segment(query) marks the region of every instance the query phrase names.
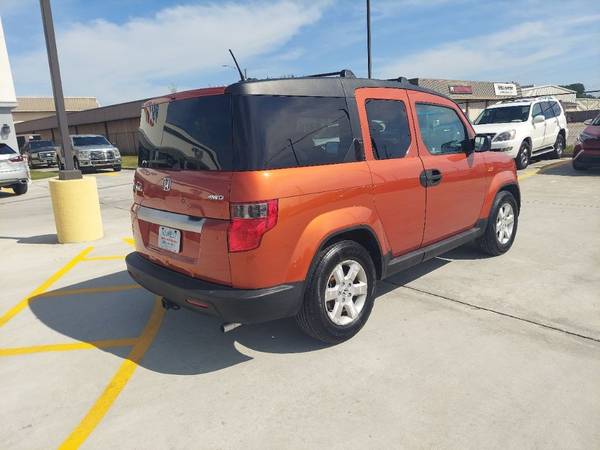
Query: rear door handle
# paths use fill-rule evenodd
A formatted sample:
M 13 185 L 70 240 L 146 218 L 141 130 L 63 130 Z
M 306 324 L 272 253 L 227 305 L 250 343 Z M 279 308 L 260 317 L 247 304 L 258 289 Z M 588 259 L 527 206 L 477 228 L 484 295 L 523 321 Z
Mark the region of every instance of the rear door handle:
M 441 171 L 437 169 L 429 169 L 422 172 L 419 177 L 420 182 L 423 187 L 428 187 L 437 185 L 441 182 L 443 177 Z

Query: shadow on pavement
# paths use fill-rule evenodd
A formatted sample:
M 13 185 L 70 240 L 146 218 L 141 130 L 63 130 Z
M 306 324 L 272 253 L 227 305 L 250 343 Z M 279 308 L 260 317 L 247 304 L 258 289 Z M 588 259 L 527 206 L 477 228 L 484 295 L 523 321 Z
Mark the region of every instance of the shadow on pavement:
M 600 175 L 600 169 L 596 168 L 583 170 L 578 171 L 573 168 L 571 162 L 569 162 L 545 169 L 539 172 L 540 175 L 568 176 L 573 177 L 577 177 L 596 176 Z
M 56 234 L 47 234 L 43 235 L 39 235 L 26 237 L 6 236 L 0 236 L 0 239 L 10 240 L 14 240 L 20 244 L 56 244 L 58 243 Z
M 253 358 L 238 350 L 239 345 L 258 352 L 286 354 L 317 351 L 329 347 L 306 336 L 298 328 L 293 318 L 252 325 L 245 325 L 225 334 L 220 331 L 221 320 L 188 310 L 166 311 L 159 332 L 140 364 L 147 369 L 162 373 L 189 375 L 213 372 L 245 362 Z M 155 305 L 155 296 L 141 287 L 113 292 L 89 293 L 59 296 L 37 297 L 30 302 L 29 308 L 41 322 L 52 329 L 73 339 L 84 342 L 137 337 L 141 335 Z M 449 263 L 447 259 L 435 258 L 388 279 L 389 283 L 379 283 L 377 298 L 393 290 Z M 63 287 L 67 290 L 116 286 L 130 286 L 135 284 L 126 271 L 123 271 Z M 120 347 L 101 349 L 120 357 L 129 353 Z M 58 291 L 51 291 L 47 294 L 53 294 Z

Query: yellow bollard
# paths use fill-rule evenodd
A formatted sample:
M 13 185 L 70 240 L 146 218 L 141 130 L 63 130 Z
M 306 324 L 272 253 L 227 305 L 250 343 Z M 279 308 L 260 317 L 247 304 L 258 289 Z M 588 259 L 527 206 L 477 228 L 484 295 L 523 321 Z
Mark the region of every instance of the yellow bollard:
M 95 177 L 85 177 L 81 179 L 67 180 L 50 179 L 49 185 L 58 239 L 59 243 L 70 243 L 90 241 L 102 238 L 103 230 L 98 194 Z

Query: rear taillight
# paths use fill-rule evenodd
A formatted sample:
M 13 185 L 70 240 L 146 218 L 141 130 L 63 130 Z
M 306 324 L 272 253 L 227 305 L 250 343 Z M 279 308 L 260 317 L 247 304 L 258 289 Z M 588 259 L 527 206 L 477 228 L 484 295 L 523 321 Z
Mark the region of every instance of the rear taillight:
M 13 157 L 8 160 L 11 162 L 20 162 L 24 161 L 24 159 L 22 155 L 18 155 L 18 156 Z
M 238 252 L 251 250 L 259 247 L 263 235 L 277 224 L 278 210 L 278 200 L 269 200 L 269 201 L 258 203 L 240 203 L 231 205 L 231 221 L 228 231 L 229 252 Z

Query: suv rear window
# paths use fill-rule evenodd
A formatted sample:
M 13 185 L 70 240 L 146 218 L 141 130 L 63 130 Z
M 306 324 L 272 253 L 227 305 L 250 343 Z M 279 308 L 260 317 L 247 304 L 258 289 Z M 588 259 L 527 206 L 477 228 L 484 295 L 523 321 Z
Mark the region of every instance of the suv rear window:
M 151 167 L 184 170 L 240 171 L 274 169 L 348 162 L 356 160 L 348 112 L 345 98 L 273 96 L 233 96 L 225 94 L 200 97 L 160 104 L 160 108 L 167 108 L 160 145 L 153 148 L 148 139 L 141 139 L 140 156 Z
M 356 155 L 352 144 L 353 138 L 345 98 L 274 96 L 242 96 L 237 98 L 234 119 L 236 146 L 239 156 L 239 167 L 243 170 L 258 170 L 329 164 L 356 161 Z

